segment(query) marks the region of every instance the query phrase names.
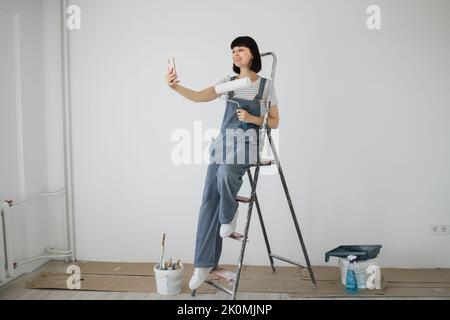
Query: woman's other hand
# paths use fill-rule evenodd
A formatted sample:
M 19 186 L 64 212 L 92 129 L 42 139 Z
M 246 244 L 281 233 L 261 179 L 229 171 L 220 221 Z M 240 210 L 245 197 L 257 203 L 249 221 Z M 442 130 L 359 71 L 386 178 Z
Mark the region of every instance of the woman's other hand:
M 237 109 L 236 112 L 237 115 L 239 120 L 245 122 L 249 123 L 251 119 L 251 115 L 245 110 L 243 109 Z
M 170 68 L 169 67 L 168 72 L 165 77 L 165 82 L 166 80 L 167 85 L 173 89 L 176 85 L 176 84 L 180 82 L 180 80 L 178 80 L 176 70 L 175 72 L 174 68 Z

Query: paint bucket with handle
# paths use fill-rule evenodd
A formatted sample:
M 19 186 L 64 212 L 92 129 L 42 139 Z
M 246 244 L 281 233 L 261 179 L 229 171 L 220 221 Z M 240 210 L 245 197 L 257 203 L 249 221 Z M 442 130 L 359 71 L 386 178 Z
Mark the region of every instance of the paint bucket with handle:
M 184 270 L 183 264 L 179 264 L 175 269 L 169 268 L 162 270 L 160 268 L 160 264 L 156 264 L 154 267 L 154 271 L 156 284 L 157 293 L 164 295 L 174 295 L 180 293 L 182 289 L 183 270 Z
M 183 264 L 181 264 L 179 260 L 175 262 L 171 257 L 167 263 L 164 258 L 165 248 L 165 244 L 166 234 L 164 233 L 162 237 L 162 253 L 160 263 L 156 264 L 153 269 L 155 277 L 156 285 L 157 292 L 162 295 L 174 295 L 180 293 L 182 289 L 183 270 L 184 270 Z

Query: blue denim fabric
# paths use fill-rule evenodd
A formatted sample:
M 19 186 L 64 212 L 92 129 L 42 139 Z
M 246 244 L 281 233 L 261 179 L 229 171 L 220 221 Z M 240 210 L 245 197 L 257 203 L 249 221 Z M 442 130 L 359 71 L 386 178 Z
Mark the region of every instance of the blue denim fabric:
M 212 145 L 211 152 L 211 159 L 217 160 L 222 155 L 223 161 L 211 161 L 208 167 L 198 220 L 195 255 L 194 263 L 195 267 L 214 267 L 218 265 L 222 249 L 222 239 L 219 233 L 221 224 L 227 224 L 231 222 L 238 207 L 238 203 L 235 199 L 243 183 L 242 177 L 257 158 L 259 135 L 259 126 L 245 123 L 239 120 L 236 114 L 236 109 L 241 108 L 255 116 L 262 116 L 262 106 L 261 102 L 266 79 L 261 78 L 259 91 L 253 100 L 247 100 L 234 98 L 234 92 L 229 92 L 228 99 L 237 102 L 240 106 L 232 102 L 227 102 L 220 133 Z M 251 129 L 257 134 L 244 136 L 243 140 L 238 138 L 241 135 L 227 136 L 227 131 L 248 133 Z M 236 150 L 246 149 L 245 162 L 237 161 Z M 234 162 L 224 161 L 231 156 Z M 234 143 L 230 145 L 227 141 L 227 137 Z

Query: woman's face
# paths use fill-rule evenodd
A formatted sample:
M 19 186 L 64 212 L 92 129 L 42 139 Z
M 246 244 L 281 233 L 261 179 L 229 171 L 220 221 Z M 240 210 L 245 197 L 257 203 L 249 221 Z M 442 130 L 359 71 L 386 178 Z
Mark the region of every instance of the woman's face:
M 238 67 L 241 68 L 243 67 L 248 68 L 253 57 L 249 48 L 245 47 L 241 47 L 237 46 L 239 47 L 234 47 L 232 50 L 232 56 L 234 64 Z

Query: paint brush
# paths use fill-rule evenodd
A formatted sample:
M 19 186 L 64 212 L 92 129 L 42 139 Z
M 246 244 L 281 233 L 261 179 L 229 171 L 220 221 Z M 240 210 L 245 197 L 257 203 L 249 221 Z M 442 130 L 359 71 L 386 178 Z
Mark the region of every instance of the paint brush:
M 165 239 L 166 233 L 163 233 L 162 242 L 162 253 L 160 263 L 160 270 L 165 270 L 164 254 L 165 246 Z

